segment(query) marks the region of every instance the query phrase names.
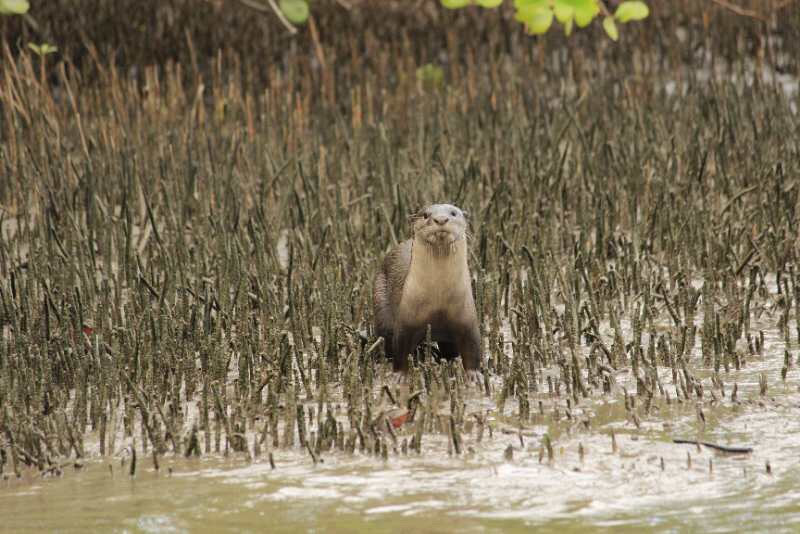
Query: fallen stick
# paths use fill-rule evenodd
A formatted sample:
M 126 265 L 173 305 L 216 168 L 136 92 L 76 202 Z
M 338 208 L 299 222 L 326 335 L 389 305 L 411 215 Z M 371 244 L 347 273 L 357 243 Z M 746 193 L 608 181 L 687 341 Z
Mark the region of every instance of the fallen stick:
M 734 454 L 748 454 L 753 452 L 752 447 L 731 447 L 698 440 L 682 439 L 674 438 L 673 442 L 677 444 L 690 444 L 697 445 L 699 444 L 722 452 Z

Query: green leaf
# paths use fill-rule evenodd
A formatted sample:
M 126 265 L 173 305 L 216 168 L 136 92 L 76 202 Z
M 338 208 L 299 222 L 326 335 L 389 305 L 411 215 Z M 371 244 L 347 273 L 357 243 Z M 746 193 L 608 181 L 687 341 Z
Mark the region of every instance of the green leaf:
M 571 17 L 567 22 L 563 24 L 564 28 L 565 34 L 567 37 L 571 35 L 573 27 L 573 20 Z
M 29 2 L 26 0 L 0 0 L 0 14 L 5 15 L 21 15 L 27 13 L 29 9 Z
M 496 8 L 500 6 L 502 4 L 503 0 L 476 0 L 477 4 L 484 8 Z
M 514 18 L 526 25 L 527 31 L 532 34 L 543 34 L 547 32 L 551 26 L 553 21 L 554 15 L 551 9 L 540 4 L 535 4 L 519 8 Z
M 575 23 L 582 28 L 588 26 L 600 12 L 600 8 L 598 4 L 595 0 L 588 0 L 579 2 L 579 5 L 574 6 L 575 12 Z
M 543 34 L 547 32 L 552 24 L 554 17 L 552 11 L 544 9 L 538 12 L 533 19 L 529 27 L 529 31 L 534 34 Z
M 588 26 L 592 21 L 600 12 L 600 8 L 596 0 L 554 0 L 554 12 L 557 20 L 562 24 L 566 26 L 570 20 L 575 22 L 581 28 Z
M 573 7 L 563 0 L 556 0 L 553 7 L 553 12 L 555 16 L 559 23 L 565 25 L 569 22 L 571 22 L 575 14 L 575 11 Z
M 518 10 L 534 8 L 534 7 L 545 8 L 549 7 L 551 1 L 547 0 L 514 0 L 514 7 Z
M 610 16 L 606 16 L 603 21 L 603 27 L 607 34 L 612 40 L 617 41 L 619 37 L 618 30 L 614 18 Z
M 293 24 L 302 24 L 306 22 L 309 16 L 309 7 L 306 0 L 280 0 L 279 7 L 286 18 Z
M 43 43 L 39 45 L 32 43 L 28 43 L 28 47 L 38 55 L 43 56 L 56 52 L 58 48 L 48 43 Z
M 649 8 L 644 2 L 636 0 L 638 1 L 623 1 L 618 7 L 615 13 L 615 18 L 621 22 L 625 23 L 632 21 L 642 20 L 648 17 L 649 13 Z
M 451 9 L 456 9 L 465 7 L 471 4 L 471 0 L 441 0 L 442 5 L 446 8 Z

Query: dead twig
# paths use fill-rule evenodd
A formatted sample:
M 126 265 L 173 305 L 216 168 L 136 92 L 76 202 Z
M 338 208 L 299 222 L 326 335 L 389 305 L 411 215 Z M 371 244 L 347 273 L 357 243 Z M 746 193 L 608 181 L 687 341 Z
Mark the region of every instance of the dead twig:
M 766 17 L 752 10 L 735 5 L 730 3 L 725 0 L 710 0 L 714 3 L 725 9 L 726 9 L 738 15 L 758 20 L 764 22 L 769 22 Z
M 681 444 L 703 445 L 712 449 L 731 454 L 748 454 L 753 452 L 752 447 L 731 447 L 712 443 L 704 441 L 700 441 L 687 439 L 681 439 L 675 438 L 672 443 Z

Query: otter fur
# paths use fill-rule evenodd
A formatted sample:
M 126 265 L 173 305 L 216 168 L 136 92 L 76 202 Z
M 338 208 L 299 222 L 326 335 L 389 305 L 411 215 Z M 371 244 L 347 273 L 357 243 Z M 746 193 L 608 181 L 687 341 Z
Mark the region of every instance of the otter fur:
M 465 370 L 472 371 L 479 369 L 481 358 L 481 335 L 471 285 L 471 278 L 468 265 L 467 224 L 465 213 L 456 206 L 445 204 L 433 204 L 412 217 L 413 237 L 394 247 L 386 256 L 374 282 L 374 319 L 375 333 L 385 339 L 386 354 L 392 358 L 395 371 L 404 372 L 408 370 L 408 359 L 426 335 L 429 324 L 432 340 L 437 342 L 442 356 L 453 359 L 460 354 Z

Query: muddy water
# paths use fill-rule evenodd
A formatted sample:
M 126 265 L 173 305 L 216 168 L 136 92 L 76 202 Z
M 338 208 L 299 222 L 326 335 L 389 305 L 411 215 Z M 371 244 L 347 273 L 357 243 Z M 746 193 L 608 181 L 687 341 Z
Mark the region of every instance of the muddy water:
M 464 450 L 459 457 L 449 453 L 447 435 L 425 434 L 422 456 L 390 454 L 388 461 L 362 454 L 328 453 L 317 466 L 301 450 L 273 450 L 276 466 L 274 471 L 264 456 L 252 462 L 242 456 L 191 460 L 163 457 L 157 473 L 150 457 L 139 457 L 136 477 L 128 477 L 129 463 L 123 466 L 119 457 L 87 460 L 81 469 L 67 468 L 61 478 L 43 479 L 29 472 L 20 480 L 0 481 L 0 530 L 25 532 L 30 530 L 146 532 L 294 531 L 298 529 L 328 532 L 368 529 L 380 532 L 407 529 L 426 532 L 473 531 L 524 531 L 534 525 L 543 531 L 578 532 L 590 526 L 596 531 L 792 531 L 800 531 L 800 408 L 798 346 L 787 346 L 774 326 L 775 318 L 766 317 L 752 327 L 766 331 L 764 356 L 750 356 L 744 370 L 723 374 L 725 397 L 703 405 L 705 427 L 700 424 L 694 402 L 677 402 L 670 371 L 662 368 L 659 374 L 673 402 L 660 398 L 636 426 L 625 409 L 622 391 L 580 402 L 566 419 L 566 401 L 543 394 L 532 399 L 533 421 L 525 427 L 521 441 L 509 418 L 497 415 L 493 402 L 475 391 L 469 409 L 493 413 L 493 432 L 478 443 L 475 430 L 464 436 Z M 753 446 L 753 454 L 733 455 L 671 442 L 673 437 L 699 437 L 712 443 Z M 542 454 L 542 438 L 547 433 L 553 438 L 553 460 Z M 794 363 L 783 383 L 780 373 L 787 347 Z M 617 373 L 617 384 L 635 390 L 628 372 Z M 758 376 L 765 372 L 770 387 L 766 396 L 760 396 Z M 732 384 L 738 383 L 738 401 L 731 400 Z M 515 403 L 507 402 L 506 417 L 516 411 Z M 514 448 L 511 460 L 504 453 L 510 444 Z M 557 405 L 561 413 L 557 422 L 552 415 Z M 615 433 L 616 447 L 612 447 L 611 430 Z M 708 377 L 702 383 L 712 389 Z M 539 399 L 545 414 L 539 415 Z

